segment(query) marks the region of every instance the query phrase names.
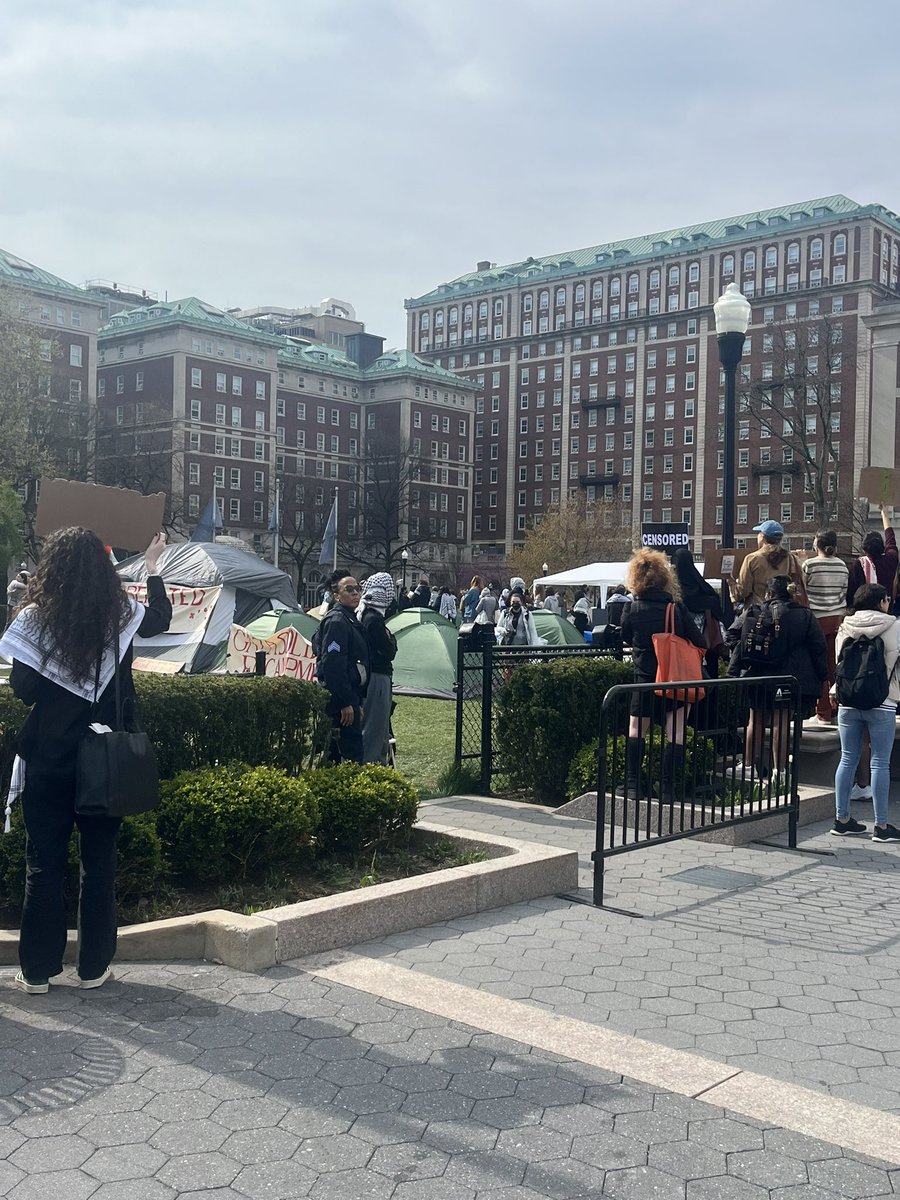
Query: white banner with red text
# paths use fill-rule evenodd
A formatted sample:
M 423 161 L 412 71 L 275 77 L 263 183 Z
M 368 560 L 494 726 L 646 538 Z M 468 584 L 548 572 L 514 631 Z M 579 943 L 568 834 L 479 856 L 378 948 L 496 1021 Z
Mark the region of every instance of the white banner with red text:
M 296 628 L 286 627 L 268 638 L 256 637 L 242 626 L 232 624 L 226 663 L 226 671 L 247 674 L 255 673 L 257 652 L 262 651 L 266 652 L 266 675 L 315 681 L 316 656 L 312 645 Z

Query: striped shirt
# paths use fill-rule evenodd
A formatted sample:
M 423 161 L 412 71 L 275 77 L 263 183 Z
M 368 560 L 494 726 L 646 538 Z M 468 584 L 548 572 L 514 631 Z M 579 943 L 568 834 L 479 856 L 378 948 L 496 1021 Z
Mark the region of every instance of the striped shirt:
M 804 560 L 801 565 L 811 610 L 816 617 L 836 616 L 843 615 L 846 611 L 846 602 L 849 572 L 847 566 L 840 558 L 834 556 L 826 558 L 817 557 Z

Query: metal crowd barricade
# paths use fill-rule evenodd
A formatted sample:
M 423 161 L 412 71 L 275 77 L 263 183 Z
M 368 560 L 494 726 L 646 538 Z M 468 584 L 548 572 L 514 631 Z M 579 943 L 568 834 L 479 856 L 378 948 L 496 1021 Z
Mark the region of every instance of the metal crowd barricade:
M 575 657 L 610 657 L 609 651 L 595 647 L 573 645 L 534 647 L 510 647 L 497 645 L 493 625 L 475 625 L 471 632 L 461 633 L 458 641 L 456 683 L 456 731 L 454 760 L 457 767 L 467 763 L 477 767 L 479 776 L 479 790 L 490 793 L 492 776 L 502 770 L 499 751 L 495 746 L 494 723 L 499 696 L 512 671 L 518 666 Z
M 612 686 L 601 708 L 597 771 L 596 845 L 593 854 L 593 905 L 603 906 L 605 862 L 612 856 L 702 833 L 786 813 L 788 847 L 796 848 L 799 805 L 796 776 L 802 724 L 799 687 L 795 678 L 774 676 L 762 678 L 725 678 L 664 684 L 629 684 Z M 683 751 L 671 750 L 684 716 Z M 686 702 L 698 686 L 704 690 L 704 697 L 687 706 Z M 647 715 L 634 718 L 640 724 L 635 738 L 632 709 Z

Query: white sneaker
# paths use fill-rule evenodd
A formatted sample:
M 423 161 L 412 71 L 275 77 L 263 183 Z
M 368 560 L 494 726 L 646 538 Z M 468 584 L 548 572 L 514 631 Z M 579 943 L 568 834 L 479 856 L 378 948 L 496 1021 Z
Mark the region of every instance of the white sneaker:
M 870 785 L 864 787 L 854 784 L 851 789 L 850 796 L 850 801 L 871 801 L 873 798 L 873 793 Z
M 113 979 L 112 968 L 108 968 L 99 976 L 92 979 L 86 979 L 82 978 L 76 974 L 74 978 L 77 980 L 77 986 L 83 989 L 95 989 L 100 987 L 109 980 Z
M 813 729 L 825 729 L 834 730 L 836 727 L 832 721 L 822 719 L 819 715 L 815 715 L 803 722 L 803 727 Z

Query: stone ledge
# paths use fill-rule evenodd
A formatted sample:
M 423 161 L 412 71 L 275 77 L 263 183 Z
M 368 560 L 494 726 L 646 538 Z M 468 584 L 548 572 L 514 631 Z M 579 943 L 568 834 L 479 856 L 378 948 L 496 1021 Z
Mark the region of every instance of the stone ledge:
M 787 830 L 788 819 L 786 812 L 758 817 L 754 820 L 694 834 L 698 840 L 727 845 L 742 845 L 770 837 Z M 801 827 L 834 817 L 834 791 L 812 786 L 799 786 L 800 809 L 798 823 Z M 589 791 L 555 810 L 558 815 L 582 820 L 594 824 L 596 815 L 596 792 Z M 623 800 L 617 797 L 607 809 L 608 823 L 615 813 L 615 821 L 621 824 Z M 700 818 L 706 813 L 719 818 L 724 810 L 719 806 L 703 808 L 697 806 L 696 815 Z M 655 829 L 660 806 L 656 800 L 650 800 L 650 828 Z M 670 807 L 665 804 L 662 808 L 663 828 L 668 829 Z M 641 825 L 646 825 L 646 801 L 641 801 Z M 679 811 L 676 807 L 674 814 L 673 829 L 677 832 Z
M 463 848 L 483 849 L 488 860 L 268 910 L 252 916 L 217 910 L 125 927 L 119 930 L 118 961 L 147 961 L 212 960 L 243 971 L 260 970 L 280 962 L 402 932 L 420 926 L 578 888 L 578 853 L 423 821 L 414 829 L 414 841 L 420 844 L 448 837 Z M 0 930 L 0 965 L 17 964 L 18 932 Z M 75 932 L 69 931 L 66 961 L 75 960 Z

